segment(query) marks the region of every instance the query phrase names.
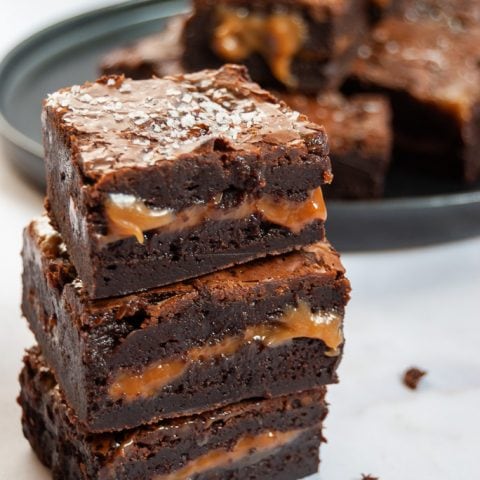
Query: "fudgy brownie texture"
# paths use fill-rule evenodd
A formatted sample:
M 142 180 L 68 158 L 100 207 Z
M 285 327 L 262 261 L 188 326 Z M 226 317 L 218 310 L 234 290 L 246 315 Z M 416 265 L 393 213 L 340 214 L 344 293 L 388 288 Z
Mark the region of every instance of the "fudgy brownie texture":
M 22 422 L 24 434 L 41 461 L 52 470 L 54 480 L 182 480 L 188 478 L 199 480 L 295 480 L 318 471 L 320 444 L 322 440 L 322 423 L 327 413 L 327 408 L 324 400 L 325 390 L 321 389 L 268 400 L 254 400 L 233 405 L 193 417 L 185 417 L 118 433 L 92 434 L 84 429 L 67 403 L 51 372 L 35 347 L 25 355 L 23 371 L 20 376 L 21 388 L 19 402 L 23 410 Z
M 362 91 L 386 93 L 392 101 L 396 161 L 408 167 L 454 178 L 463 178 L 466 183 L 474 183 L 480 176 L 480 89 L 480 70 L 478 66 L 480 59 L 480 25 L 463 25 L 458 22 L 444 22 L 420 17 L 415 21 L 413 15 L 411 19 L 391 18 L 382 21 L 375 29 L 370 43 L 358 48 L 359 58 L 354 64 L 352 77 L 344 87 L 348 93 Z
M 47 98 L 43 114 L 47 178 L 48 212 L 64 239 L 80 278 L 93 297 L 102 298 L 138 291 L 193 277 L 270 254 L 284 253 L 323 239 L 326 213 L 320 186 L 331 181 L 330 164 L 325 132 L 248 79 L 245 68 L 237 66 L 225 66 L 219 70 L 141 81 L 126 80 L 122 77 L 106 77 L 96 82 L 61 90 Z
M 254 397 L 265 398 L 313 388 L 337 381 L 336 371 L 343 348 L 342 323 L 350 288 L 338 256 L 327 243 L 318 244 L 301 251 L 257 261 L 193 280 L 129 296 L 105 300 L 91 300 L 75 272 L 60 237 L 44 218 L 33 223 L 25 230 L 23 288 L 23 311 L 49 364 L 78 418 L 92 431 L 120 430 L 165 418 L 199 412 Z
M 186 17 L 178 16 L 167 21 L 165 28 L 160 33 L 148 36 L 126 47 L 117 49 L 109 53 L 102 59 L 100 67 L 102 74 L 107 75 L 123 74 L 128 78 L 141 80 L 151 78 L 155 76 L 160 77 L 185 73 L 181 61 L 183 50 L 181 39 Z
M 209 0 L 194 0 L 194 12 L 187 22 L 185 30 L 183 64 L 187 70 L 192 71 L 208 67 L 217 67 L 226 62 L 241 63 L 248 67 L 253 79 L 265 86 L 294 89 L 304 92 L 315 92 L 338 85 L 347 71 L 358 43 L 365 33 L 367 25 L 367 14 L 364 1 L 352 0 L 299 0 L 264 1 L 230 0 L 217 1 Z
M 358 95 L 348 99 L 335 92 L 314 97 L 287 93 L 280 96 L 290 107 L 308 116 L 310 120 L 324 126 L 329 136 L 330 154 L 334 179 L 331 185 L 325 186 L 324 191 L 326 198 L 355 199 L 378 198 L 383 196 L 386 175 L 391 162 L 392 137 L 390 104 L 385 97 L 377 95 Z

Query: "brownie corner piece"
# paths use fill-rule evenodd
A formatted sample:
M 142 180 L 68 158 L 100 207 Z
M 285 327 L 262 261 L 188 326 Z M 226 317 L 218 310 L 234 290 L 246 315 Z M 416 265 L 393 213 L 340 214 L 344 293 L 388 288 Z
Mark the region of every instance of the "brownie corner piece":
M 198 0 L 194 2 L 195 12 L 187 22 L 184 35 L 183 65 L 189 70 L 217 66 L 226 62 L 241 63 L 247 65 L 255 81 L 277 89 L 281 87 L 301 91 L 315 92 L 338 85 L 345 74 L 354 55 L 355 45 L 366 31 L 366 11 L 362 2 L 355 0 L 345 0 L 334 2 L 329 0 L 271 1 L 224 0 L 215 2 L 211 0 Z
M 61 90 L 46 99 L 43 115 L 49 214 L 65 241 L 79 275 L 93 297 L 105 297 L 138 291 L 196 276 L 272 253 L 280 253 L 322 240 L 325 211 L 321 187 L 331 180 L 328 147 L 324 130 L 306 119 L 251 81 L 244 67 L 229 65 L 219 69 L 158 79 L 131 81 L 120 76 L 104 77 L 96 82 Z
M 20 378 L 21 390 L 19 401 L 22 408 L 22 423 L 24 434 L 41 461 L 52 470 L 53 480 L 89 480 L 99 478 L 106 480 L 163 480 L 187 478 L 194 474 L 205 480 L 257 478 L 264 480 L 287 480 L 298 479 L 317 472 L 319 463 L 319 445 L 323 441 L 322 426 L 327 413 L 324 388 L 272 399 L 246 401 L 193 417 L 183 417 L 116 433 L 92 434 L 85 429 L 67 403 L 52 373 L 36 347 L 27 352 Z

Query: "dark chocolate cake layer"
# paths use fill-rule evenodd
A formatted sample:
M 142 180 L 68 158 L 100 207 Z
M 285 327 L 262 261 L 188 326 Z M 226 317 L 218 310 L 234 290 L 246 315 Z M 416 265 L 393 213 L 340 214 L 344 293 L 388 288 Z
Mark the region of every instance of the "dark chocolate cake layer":
M 23 410 L 22 422 L 24 434 L 43 463 L 52 470 L 54 480 L 183 480 L 187 478 L 198 480 L 292 480 L 302 478 L 318 470 L 322 423 L 327 413 L 324 388 L 268 400 L 243 402 L 193 417 L 184 417 L 117 433 L 93 434 L 84 429 L 67 403 L 51 372 L 35 347 L 27 353 L 23 370 L 20 377 L 21 391 L 19 402 Z
M 194 12 L 187 22 L 183 41 L 184 51 L 182 63 L 187 71 L 217 67 L 228 62 L 244 64 L 248 67 L 253 79 L 264 86 L 289 88 L 305 92 L 315 92 L 338 85 L 347 71 L 358 43 L 366 32 L 367 16 L 364 2 L 356 0 L 300 0 L 263 1 L 231 0 L 216 1 L 210 0 L 194 0 Z
M 91 431 L 119 430 L 169 417 L 199 412 L 254 397 L 265 398 L 313 388 L 337 381 L 336 371 L 343 348 L 343 319 L 350 288 L 337 254 L 328 244 L 322 243 L 291 254 L 261 260 L 219 272 L 191 281 L 155 289 L 139 294 L 105 300 L 92 300 L 76 275 L 60 237 L 44 218 L 32 223 L 25 232 L 23 288 L 23 311 L 72 408 Z
M 217 71 L 203 71 L 195 74 L 140 81 L 126 80 L 122 77 L 105 77 L 97 82 L 62 90 L 47 98 L 43 114 L 47 175 L 48 212 L 64 239 L 80 278 L 93 297 L 104 298 L 143 290 L 194 277 L 270 254 L 284 253 L 324 239 L 326 213 L 321 187 L 332 180 L 325 132 L 248 79 L 245 69 L 237 66 L 226 66 Z

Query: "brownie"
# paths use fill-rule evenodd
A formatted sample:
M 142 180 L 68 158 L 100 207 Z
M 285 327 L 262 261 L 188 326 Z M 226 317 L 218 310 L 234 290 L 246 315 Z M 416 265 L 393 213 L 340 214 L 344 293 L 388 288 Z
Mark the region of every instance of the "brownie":
M 324 388 L 266 400 L 254 400 L 240 403 L 193 417 L 184 417 L 117 433 L 93 434 L 84 429 L 67 403 L 51 371 L 35 348 L 26 353 L 20 378 L 21 388 L 19 402 L 23 410 L 22 422 L 24 434 L 41 461 L 52 470 L 54 480 L 177 480 L 188 478 L 198 480 L 294 480 L 317 472 L 319 461 L 319 447 L 322 440 L 322 424 L 327 413 Z
M 200 412 L 253 397 L 264 398 L 286 394 L 337 382 L 336 372 L 343 348 L 342 323 L 350 287 L 337 253 L 327 244 L 321 243 L 293 253 L 261 260 L 208 275 L 198 279 L 127 296 L 103 300 L 91 300 L 74 270 L 60 237 L 43 218 L 32 223 L 25 231 L 22 309 L 49 364 L 53 369 L 68 400 L 80 420 L 92 431 L 120 430 L 164 418 Z
M 184 49 L 183 64 L 187 70 L 194 71 L 202 68 L 217 67 L 227 62 L 246 64 L 253 79 L 266 87 L 295 89 L 304 92 L 316 92 L 339 84 L 347 71 L 357 46 L 367 29 L 367 16 L 363 1 L 353 0 L 295 0 L 268 1 L 226 0 L 222 1 L 204 0 L 193 0 L 194 12 L 187 22 L 184 35 Z
M 183 47 L 181 41 L 182 34 L 186 16 L 177 16 L 168 20 L 164 29 L 159 33 L 148 36 L 137 41 L 126 47 L 115 49 L 102 58 L 100 68 L 101 72 L 106 75 L 123 74 L 128 78 L 137 79 L 148 79 L 155 76 L 160 77 L 185 73 L 180 60 L 183 54 Z
M 96 82 L 65 89 L 51 95 L 45 103 L 43 115 L 47 179 L 48 211 L 55 225 L 62 234 L 80 278 L 92 297 L 103 298 L 139 291 L 194 277 L 270 254 L 280 254 L 323 239 L 326 214 L 321 187 L 332 180 L 325 132 L 249 80 L 245 68 L 231 65 L 217 70 L 157 79 L 132 81 L 119 77 L 105 77 Z
M 441 22 L 421 18 L 414 22 L 392 17 L 381 22 L 374 30 L 370 44 L 359 47 L 359 58 L 354 64 L 352 76 L 344 88 L 347 93 L 363 91 L 386 93 L 392 101 L 393 113 L 395 159 L 410 171 L 422 171 L 452 179 L 460 179 L 471 184 L 480 178 L 480 158 L 478 154 L 480 147 L 480 70 L 478 66 L 480 59 L 480 25 L 461 27 L 458 23 Z
M 479 24 L 480 20 L 480 2 L 477 0 L 399 0 L 401 8 L 396 10 L 408 21 L 415 22 L 424 20 L 440 22 L 455 30 L 463 29 L 469 26 L 474 26 Z
M 378 95 L 358 95 L 348 99 L 336 93 L 329 93 L 314 97 L 298 94 L 287 93 L 280 96 L 290 107 L 308 116 L 310 120 L 324 126 L 329 137 L 330 153 L 334 181 L 323 189 L 327 198 L 344 199 L 359 199 L 378 198 L 383 196 L 386 175 L 390 165 L 392 144 L 391 115 L 388 99 Z

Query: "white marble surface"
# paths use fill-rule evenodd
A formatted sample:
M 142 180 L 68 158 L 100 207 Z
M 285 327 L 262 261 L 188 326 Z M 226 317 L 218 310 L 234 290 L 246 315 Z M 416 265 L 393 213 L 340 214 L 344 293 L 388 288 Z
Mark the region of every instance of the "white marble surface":
M 315 480 L 356 480 L 364 473 L 371 473 L 385 480 L 480 480 L 480 237 L 467 241 L 430 248 L 372 254 L 345 255 L 344 259 L 354 290 L 346 321 L 347 350 L 340 372 L 341 384 L 330 389 L 331 412 L 327 422 L 328 445 L 322 449 L 322 474 Z M 23 349 L 32 344 L 33 339 L 19 313 L 21 264 L 19 256 L 22 226 L 41 211 L 42 199 L 15 175 L 0 154 L 0 218 L 2 229 L 0 248 L 0 303 L 3 315 L 0 339 L 0 480 L 48 480 L 49 474 L 35 459 L 22 435 L 19 422 L 20 412 L 14 400 L 18 392 L 17 379 Z M 69 2 L 57 0 L 17 0 L 0 5 L 0 55 L 17 40 L 33 29 L 76 11 L 106 3 L 96 0 Z M 430 371 L 419 390 L 414 392 L 407 390 L 400 382 L 401 373 L 414 364 Z

